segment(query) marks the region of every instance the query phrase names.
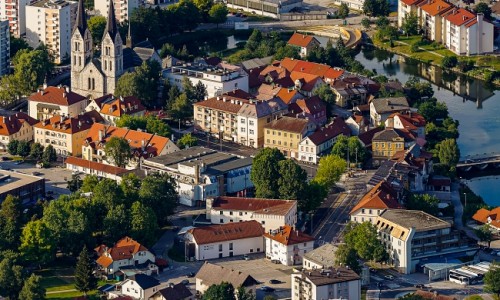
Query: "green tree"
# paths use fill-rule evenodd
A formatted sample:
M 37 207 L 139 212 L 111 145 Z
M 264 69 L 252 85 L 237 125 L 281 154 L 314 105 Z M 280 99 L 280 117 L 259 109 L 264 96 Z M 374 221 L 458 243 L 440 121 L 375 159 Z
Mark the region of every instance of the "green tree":
M 349 153 L 349 158 L 350 162 L 363 162 L 367 157 L 366 149 L 363 146 L 357 137 L 353 136 L 354 137 L 349 137 L 340 135 L 337 139 L 332 149 L 331 154 L 339 156 L 339 157 L 347 159 Z
M 475 233 L 481 242 L 487 242 L 489 248 L 490 246 L 490 244 L 493 239 L 493 235 L 489 224 L 485 224 L 483 225 L 477 229 L 474 230 Z
M 132 204 L 131 211 L 131 234 L 132 238 L 144 244 L 148 245 L 152 245 L 155 241 L 155 233 L 158 228 L 158 224 L 155 212 L 151 207 L 146 206 L 141 203 L 137 201 Z
M 460 151 L 457 144 L 455 139 L 445 139 L 445 140 L 438 144 L 436 147 L 438 151 L 439 161 L 443 164 L 451 168 L 455 168 L 455 167 L 459 160 L 460 156 Z
M 105 28 L 107 22 L 105 17 L 103 16 L 97 15 L 90 17 L 90 18 L 87 22 L 88 27 L 91 33 L 94 45 L 98 45 L 101 41 L 103 37 Z
M 142 204 L 155 209 L 156 217 L 161 225 L 165 225 L 177 206 L 178 199 L 178 195 L 176 191 L 176 184 L 172 177 L 167 174 L 152 174 L 143 179 L 139 191 L 139 197 Z
M 496 262 L 493 262 L 490 266 L 490 267 L 489 271 L 485 274 L 484 279 L 484 290 L 485 292 L 489 292 L 495 294 L 497 298 L 500 297 L 500 263 Z
M 149 107 L 153 107 L 158 99 L 158 92 L 159 74 L 162 67 L 155 61 L 145 61 L 132 72 L 123 74 L 119 79 L 115 91 L 115 95 L 118 97 L 134 96 L 140 99 L 145 106 Z
M 300 58 L 299 52 L 297 47 L 289 46 L 291 45 L 286 45 L 286 46 L 278 48 L 274 56 L 274 59 L 277 60 L 281 60 L 285 58 L 285 57 L 289 58 L 293 58 L 296 59 Z
M 253 294 L 251 290 L 248 293 L 245 288 L 246 287 L 240 286 L 236 291 L 236 297 L 233 299 L 242 300 L 256 300 L 256 295 Z
M 130 217 L 126 208 L 125 205 L 121 204 L 113 207 L 108 211 L 106 216 L 103 221 L 104 227 L 104 232 L 107 237 L 108 242 L 113 243 L 117 241 L 120 238 L 127 235 L 130 230 Z
M 457 56 L 453 55 L 448 55 L 442 58 L 441 67 L 445 69 L 450 69 L 456 67 L 458 63 L 458 59 Z
M 335 262 L 337 265 L 341 265 L 347 266 L 357 273 L 360 274 L 361 270 L 361 266 L 358 261 L 358 256 L 355 249 L 353 248 L 349 245 L 345 244 L 340 244 L 335 252 Z
M 48 165 L 52 162 L 55 162 L 57 159 L 57 155 L 55 150 L 52 145 L 47 145 L 49 146 L 45 147 L 42 157 L 42 161 L 44 164 Z
M 222 282 L 222 283 L 217 285 L 215 284 L 211 285 L 206 291 L 203 295 L 203 299 L 206 300 L 234 300 L 235 298 L 235 292 L 234 288 L 231 283 L 226 282 Z
M 31 275 L 25 282 L 21 291 L 20 292 L 19 296 L 19 300 L 41 300 L 45 299 L 45 295 L 46 291 L 44 287 L 42 286 L 41 281 L 41 277 L 34 274 L 31 274 Z
M 320 159 L 318 168 L 314 179 L 315 181 L 329 189 L 334 186 L 335 183 L 339 180 L 341 175 L 345 170 L 347 165 L 345 160 L 336 155 L 326 155 Z
M 141 180 L 138 176 L 133 173 L 128 173 L 122 177 L 122 181 L 120 183 L 120 187 L 126 200 L 123 202 L 128 203 L 132 203 L 137 199 L 139 198 L 139 191 L 141 184 Z
M 32 49 L 26 41 L 26 40 L 22 38 L 18 38 L 14 37 L 11 33 L 10 38 L 10 57 L 12 58 L 16 55 L 18 51 L 25 49 L 32 50 Z
M 437 102 L 436 98 L 432 98 L 424 102 L 418 106 L 418 111 L 424 118 L 428 122 L 435 122 L 443 120 L 448 117 L 448 110 L 447 105 L 443 102 Z
M 77 191 L 81 187 L 83 182 L 79 175 L 77 174 L 72 174 L 71 180 L 68 180 L 67 183 L 67 188 L 73 193 Z
M 397 40 L 399 36 L 399 33 L 397 28 L 393 26 L 386 26 L 379 29 L 378 30 L 376 34 L 376 38 L 382 41 L 391 40 L 389 41 Z
M 77 290 L 81 292 L 86 296 L 88 292 L 96 289 L 98 283 L 97 279 L 94 275 L 94 269 L 92 263 L 92 259 L 88 252 L 85 246 L 80 253 L 78 259 L 75 269 L 74 279 L 76 291 Z
M 389 1 L 385 0 L 368 0 L 364 2 L 363 7 L 363 13 L 366 15 L 373 17 L 384 16 L 388 16 L 390 12 Z
M 411 13 L 406 15 L 403 19 L 402 28 L 407 36 L 414 35 L 418 34 L 418 18 L 415 12 L 411 12 Z
M 279 198 L 279 183 L 278 183 L 280 176 L 279 162 L 285 159 L 282 153 L 278 149 L 270 148 L 264 148 L 254 157 L 250 177 L 255 187 L 256 193 L 256 197 L 263 198 Z
M 18 146 L 19 144 L 19 140 L 13 139 L 14 140 L 10 140 L 7 146 L 7 150 L 9 154 L 13 155 L 17 155 Z
M 227 18 L 228 10 L 225 4 L 219 3 L 220 4 L 216 4 L 211 7 L 209 13 L 210 21 L 217 24 L 217 26 L 222 23 L 226 22 Z
M 212 0 L 193 0 L 194 5 L 195 5 L 199 12 L 201 16 L 203 21 L 208 21 L 208 17 L 210 16 L 210 12 L 215 5 L 217 5 L 216 3 L 214 6 L 214 1 Z
M 195 103 L 196 92 L 195 88 L 190 79 L 186 76 L 184 76 L 181 83 L 183 92 L 186 96 L 189 102 L 193 103 L 194 101 Z
M 422 98 L 430 98 L 433 96 L 434 92 L 430 83 L 431 82 L 421 81 L 419 77 L 411 76 L 405 84 L 405 93 L 411 102 L 418 102 L 422 100 Z
M 117 182 L 113 180 L 108 178 L 104 178 L 96 185 L 92 192 L 92 201 L 97 204 L 108 210 L 119 204 L 125 204 L 125 199 L 123 195 L 123 191 L 121 187 L 117 183 Z
M 32 143 L 30 149 L 30 154 L 29 154 L 33 159 L 40 160 L 42 159 L 44 147 L 39 143 L 35 142 L 36 143 Z
M 328 189 L 323 185 L 312 179 L 307 185 L 306 190 L 303 201 L 299 201 L 300 209 L 305 212 L 313 211 L 319 207 L 328 194 Z
M 8 299 L 17 300 L 18 296 L 22 289 L 24 280 L 23 271 L 23 266 L 17 265 L 11 260 L 5 257 L 0 263 L 0 296 L 8 297 Z
M 184 93 L 180 94 L 175 100 L 172 105 L 171 114 L 173 118 L 179 120 L 179 122 L 181 122 L 192 116 L 192 106 L 188 99 L 187 95 Z
M 29 155 L 30 151 L 30 145 L 27 141 L 21 140 L 18 144 L 17 155 L 19 155 L 24 158 L 25 158 Z
M 487 19 L 491 20 L 491 16 L 492 10 L 490 6 L 486 3 L 484 2 L 480 2 L 474 7 L 474 11 L 477 13 L 482 13 L 486 19 Z
M 131 156 L 131 150 L 130 146 L 128 142 L 125 138 L 114 136 L 116 137 L 111 137 L 105 145 L 105 151 L 107 159 L 116 165 L 116 166 L 124 168 L 128 163 Z
M 178 140 L 177 144 L 179 148 L 184 149 L 190 147 L 196 146 L 198 143 L 198 142 L 197 138 L 191 135 L 191 133 L 189 133 L 184 135 Z
M 153 133 L 159 136 L 166 137 L 170 137 L 171 133 L 171 130 L 169 126 L 164 122 L 157 117 L 151 115 L 147 117 L 146 131 L 149 133 Z
M 27 49 L 21 50 L 15 56 L 12 61 L 14 65 L 14 77 L 18 84 L 19 92 L 21 94 L 28 94 L 37 89 L 43 82 L 46 77 L 51 71 L 53 67 L 47 48 L 39 48 L 31 51 Z
M 437 216 L 439 212 L 439 206 L 438 208 L 439 200 L 437 197 L 427 194 L 412 194 L 408 199 L 406 205 L 407 209 L 416 210 L 420 210 L 435 216 Z
M 282 160 L 278 162 L 278 170 L 280 174 L 278 181 L 278 185 L 279 197 L 282 199 L 299 200 L 299 205 L 301 208 L 305 206 L 303 203 L 306 190 L 307 190 L 307 174 L 305 170 L 292 160 Z
M 254 29 L 252 33 L 247 41 L 244 48 L 252 52 L 256 50 L 257 50 L 263 39 L 263 37 L 261 31 Z
M 23 217 L 22 210 L 23 212 L 22 202 L 19 197 L 15 197 L 9 194 L 4 200 L 1 204 L 0 209 L 0 250 L 13 249 L 17 248 L 19 244 L 19 236 L 21 235 L 23 223 L 22 217 Z
M 313 94 L 317 96 L 326 103 L 328 115 L 331 116 L 332 114 L 333 106 L 335 105 L 336 101 L 336 96 L 333 92 L 329 84 L 321 84 L 318 88 L 313 91 Z
M 364 17 L 361 21 L 361 25 L 366 29 L 369 29 L 371 25 L 371 23 L 370 19 L 365 17 L 365 19 Z
M 200 12 L 194 3 L 190 0 L 180 0 L 177 4 L 171 5 L 168 9 L 173 13 L 178 24 L 177 25 L 180 31 L 191 31 L 195 29 L 202 18 Z
M 145 130 L 147 125 L 147 121 L 146 117 L 142 116 L 134 116 L 126 114 L 119 118 L 116 122 L 116 126 L 121 128 L 126 127 L 133 130 L 142 129 L 140 130 Z
M 99 178 L 95 175 L 88 175 L 84 177 L 80 190 L 85 193 L 92 192 L 99 182 Z
M 342 19 L 344 19 L 348 17 L 349 13 L 349 8 L 346 3 L 341 3 L 341 4 L 337 12 L 338 17 Z
M 379 261 L 384 259 L 388 257 L 385 253 L 385 249 L 382 243 L 378 238 L 377 228 L 370 222 L 367 221 L 362 223 L 356 223 L 350 222 L 346 227 L 344 233 L 344 239 L 345 243 L 354 249 L 360 258 L 366 260 Z
M 205 86 L 201 81 L 197 81 L 199 82 L 194 86 L 194 97 L 196 100 L 197 101 L 203 101 L 207 95 L 207 91 Z
M 56 246 L 54 237 L 44 221 L 40 220 L 35 220 L 27 223 L 22 232 L 21 239 L 21 244 L 19 250 L 25 258 L 29 261 L 36 263 L 41 266 L 51 261 L 55 258 Z

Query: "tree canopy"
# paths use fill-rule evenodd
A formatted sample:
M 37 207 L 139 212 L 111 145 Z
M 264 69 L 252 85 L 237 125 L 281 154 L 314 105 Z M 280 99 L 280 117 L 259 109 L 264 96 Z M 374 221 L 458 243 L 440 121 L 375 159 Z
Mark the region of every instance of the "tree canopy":
M 105 149 L 106 157 L 117 166 L 123 168 L 127 165 L 129 160 L 131 156 L 131 150 L 130 146 L 128 142 L 125 138 L 115 136 L 110 138 L 108 142 L 107 141 L 105 145 Z
M 139 129 L 144 130 L 149 133 L 153 133 L 160 136 L 166 137 L 170 137 L 171 133 L 171 129 L 167 124 L 157 117 L 152 115 L 144 116 L 138 116 L 124 115 L 116 121 L 116 127 L 126 127 L 130 129 L 135 130 Z
M 206 300 L 235 300 L 235 292 L 234 288 L 231 283 L 225 282 L 220 283 L 222 284 L 215 285 L 215 284 L 210 286 L 203 295 L 203 299 Z
M 85 295 L 89 292 L 97 288 L 97 278 L 94 276 L 92 264 L 92 260 L 90 256 L 86 247 L 84 247 L 79 256 L 78 261 L 76 265 L 74 277 L 75 283 L 75 288 L 81 292 Z
M 329 188 L 333 187 L 335 183 L 339 180 L 342 173 L 346 170 L 347 164 L 345 160 L 336 155 L 326 155 L 320 159 L 318 168 L 314 180 L 329 189 Z
M 440 200 L 435 196 L 427 194 L 412 194 L 408 199 L 406 205 L 407 209 L 416 210 L 420 210 L 435 216 L 439 215 L 439 209 L 438 205 Z
M 141 66 L 137 67 L 133 72 L 123 74 L 118 80 L 114 95 L 118 97 L 134 96 L 140 99 L 145 106 L 151 108 L 157 104 L 158 98 L 158 85 L 160 77 L 161 66 L 154 59 L 149 61 L 144 61 Z
M 105 17 L 103 16 L 97 15 L 89 18 L 87 22 L 88 27 L 91 33 L 94 45 L 100 44 L 103 37 L 107 21 Z
M 411 13 L 406 15 L 403 19 L 402 28 L 407 36 L 412 35 L 416 35 L 418 32 L 418 18 L 415 12 L 411 12 Z
M 272 148 L 264 148 L 255 156 L 253 160 L 251 173 L 250 177 L 255 187 L 256 193 L 256 197 L 263 198 L 279 198 L 279 183 L 278 183 L 280 175 L 279 162 L 285 159 L 282 153 L 278 149 Z
M 389 1 L 385 0 L 366 0 L 363 5 L 363 13 L 369 16 L 373 17 L 384 16 L 388 16 L 390 12 Z
M 359 257 L 365 260 L 370 260 L 380 262 L 387 260 L 388 255 L 382 242 L 378 238 L 377 228 L 369 221 L 361 223 L 356 223 L 350 222 L 346 227 L 344 233 L 344 239 L 345 243 L 354 249 Z
M 490 266 L 490 267 L 489 271 L 485 274 L 484 279 L 484 291 L 492 293 L 496 295 L 496 297 L 500 297 L 500 263 L 496 262 L 493 262 Z
M 196 146 L 198 143 L 198 142 L 197 138 L 191 135 L 191 133 L 189 133 L 184 135 L 178 140 L 177 144 L 180 149 L 184 149 L 190 147 Z

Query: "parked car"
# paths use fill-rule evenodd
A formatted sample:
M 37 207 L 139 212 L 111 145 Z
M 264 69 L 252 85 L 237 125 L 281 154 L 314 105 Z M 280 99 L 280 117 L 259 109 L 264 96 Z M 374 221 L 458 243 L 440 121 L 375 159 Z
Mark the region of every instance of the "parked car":
M 186 280 L 182 280 L 181 283 L 184 285 L 189 285 L 190 281 L 189 283 L 189 280 L 185 279 Z
M 10 158 L 6 156 L 2 156 L 1 159 L 2 161 L 6 161 L 10 160 Z
M 272 284 L 279 284 L 284 283 L 282 281 L 274 279 L 269 280 L 269 283 Z
M 191 272 L 186 275 L 186 276 L 190 278 L 192 278 L 196 275 L 195 274 L 194 272 Z
M 35 171 L 31 173 L 33 174 L 31 175 L 36 176 L 41 175 L 41 173 L 36 171 Z
M 246 260 L 250 260 L 250 258 L 246 253 L 244 256 L 243 254 L 243 259 Z
M 17 165 L 19 165 L 24 163 L 24 160 L 20 160 L 14 163 Z
M 275 289 L 267 286 L 264 286 L 260 287 L 260 290 L 267 293 L 270 293 L 275 291 Z
M 271 262 L 275 264 L 280 264 L 281 263 L 280 260 L 274 259 L 272 259 Z
M 386 278 L 388 280 L 394 280 L 394 276 L 392 275 L 385 275 L 384 278 Z

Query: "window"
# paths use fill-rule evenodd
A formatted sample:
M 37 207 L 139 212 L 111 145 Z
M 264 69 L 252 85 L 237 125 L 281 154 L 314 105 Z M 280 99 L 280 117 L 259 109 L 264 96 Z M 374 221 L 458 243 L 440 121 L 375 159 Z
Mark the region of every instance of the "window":
M 240 131 L 243 133 L 247 132 L 246 131 L 246 129 L 242 127 Z
M 260 222 L 262 223 L 260 224 L 265 225 L 265 221 L 264 220 Z
M 365 213 L 365 209 L 362 209 L 362 213 Z
M 239 216 L 242 216 L 244 214 L 241 212 L 239 212 Z
M 254 134 L 254 130 L 252 129 L 250 129 L 249 132 L 249 134 Z
M 224 223 L 224 220 L 222 219 L 220 219 L 220 223 Z
M 219 244 L 219 251 L 223 251 L 223 245 L 221 244 Z
M 245 122 L 244 118 L 243 120 L 242 118 L 240 121 L 241 124 L 244 124 Z
M 229 250 L 233 250 L 233 243 L 230 243 L 229 246 Z
M 254 125 L 254 121 L 252 120 L 250 120 L 249 123 L 249 125 L 253 126 Z
M 230 215 L 233 215 L 233 213 L 234 212 L 230 211 Z
M 220 211 L 220 215 L 223 215 L 223 211 Z

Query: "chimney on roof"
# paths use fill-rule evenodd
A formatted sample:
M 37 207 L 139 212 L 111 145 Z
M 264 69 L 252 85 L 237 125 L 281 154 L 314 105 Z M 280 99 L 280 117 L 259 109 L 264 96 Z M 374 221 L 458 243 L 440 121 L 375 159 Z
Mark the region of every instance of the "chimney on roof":
M 101 142 L 104 138 L 104 135 L 103 130 L 99 130 L 98 133 L 99 142 L 100 140 Z
M 70 87 L 69 86 L 65 86 L 65 90 L 67 94 L 68 93 L 69 95 L 70 91 Z
M 143 152 L 145 149 L 145 143 L 146 145 L 145 139 L 142 139 L 141 144 L 141 148 Z

